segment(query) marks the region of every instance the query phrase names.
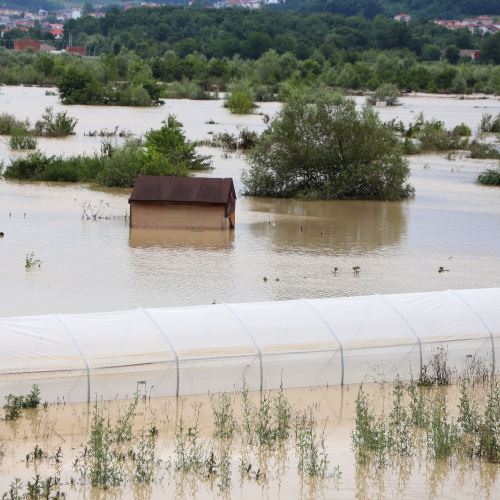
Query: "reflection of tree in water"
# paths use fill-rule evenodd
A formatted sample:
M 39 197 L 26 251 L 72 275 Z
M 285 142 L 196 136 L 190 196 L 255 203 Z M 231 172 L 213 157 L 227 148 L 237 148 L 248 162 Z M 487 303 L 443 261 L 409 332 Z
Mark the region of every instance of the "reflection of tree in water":
M 250 202 L 250 210 L 262 212 L 265 220 L 250 225 L 251 232 L 256 236 L 268 235 L 273 241 L 279 251 L 324 251 L 325 247 L 340 252 L 348 252 L 357 251 L 361 253 L 386 246 L 398 245 L 406 231 L 406 202 L 352 201 L 320 201 L 253 199 Z

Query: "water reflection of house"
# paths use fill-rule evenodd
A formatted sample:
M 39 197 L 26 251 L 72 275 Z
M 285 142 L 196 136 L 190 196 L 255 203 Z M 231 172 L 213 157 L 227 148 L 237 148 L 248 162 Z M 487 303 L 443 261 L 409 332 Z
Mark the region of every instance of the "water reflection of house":
M 170 229 L 225 229 L 234 228 L 235 222 L 235 213 L 236 195 L 232 178 L 177 177 L 171 176 L 154 176 L 140 175 L 137 180 L 129 200 L 130 206 L 130 228 Z

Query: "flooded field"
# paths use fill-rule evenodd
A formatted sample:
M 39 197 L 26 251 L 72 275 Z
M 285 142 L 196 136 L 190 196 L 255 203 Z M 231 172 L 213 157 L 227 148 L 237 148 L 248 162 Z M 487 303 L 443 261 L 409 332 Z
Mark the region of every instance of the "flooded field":
M 61 489 L 71 498 L 218 498 L 354 498 L 496 498 L 500 492 L 499 466 L 486 461 L 458 455 L 438 460 L 429 457 L 424 439 L 411 456 L 382 464 L 372 463 L 356 464 L 351 435 L 354 426 L 356 398 L 360 386 L 285 391 L 284 397 L 291 408 L 289 438 L 273 447 L 246 443 L 244 435 L 245 409 L 241 394 L 230 398 L 239 431 L 231 438 L 217 439 L 214 435 L 219 427 L 214 422 L 213 400 L 207 397 L 192 397 L 179 400 L 171 399 L 140 400 L 134 411 L 131 440 L 124 439 L 122 450 L 125 454 L 137 449 L 139 438 L 155 428 L 155 480 L 146 485 L 132 481 L 133 469 L 125 470 L 126 479 L 118 486 L 99 491 L 91 489 L 78 468 L 96 415 L 94 405 L 56 405 L 36 410 L 26 410 L 22 418 L 14 422 L 0 422 L 0 444 L 3 458 L 0 462 L 0 492 L 7 491 L 14 477 L 20 478 L 25 486 L 37 473 L 44 477 L 57 477 L 61 482 Z M 325 476 L 313 479 L 296 471 L 300 457 L 296 447 L 297 415 L 312 407 L 318 438 L 324 430 L 327 463 Z M 228 450 L 228 484 L 221 488 L 222 475 L 216 465 L 212 476 L 193 472 L 179 473 L 179 427 L 181 419 L 186 430 L 196 437 L 196 443 L 202 456 L 213 448 L 217 456 L 219 445 Z M 390 412 L 393 386 L 370 384 L 363 388 L 378 412 Z M 126 415 L 131 402 L 100 403 L 100 413 L 114 424 Z M 425 390 L 446 396 L 451 419 L 457 419 L 459 396 L 457 386 Z M 486 387 L 475 387 L 476 399 L 483 402 Z M 258 408 L 260 401 L 258 394 L 249 394 L 250 404 Z M 186 436 L 186 442 L 193 446 L 192 439 Z
M 411 156 L 411 182 L 416 188 L 416 199 L 402 202 L 273 200 L 238 197 L 236 213 L 237 226 L 235 232 L 130 231 L 128 223 L 128 190 L 96 188 L 84 185 L 11 182 L 0 179 L 0 230 L 6 234 L 0 241 L 0 316 L 103 311 L 133 308 L 354 295 L 500 286 L 500 189 L 478 186 L 476 176 L 491 162 L 467 159 L 459 154 L 451 160 L 444 155 Z M 212 402 L 208 396 L 139 400 L 135 413 L 132 445 L 123 448 L 127 465 L 141 450 L 139 437 L 155 428 L 156 454 L 161 472 L 152 485 L 138 485 L 129 479 L 104 493 L 83 484 L 74 460 L 80 461 L 95 416 L 93 405 L 52 405 L 24 412 L 19 421 L 0 420 L 0 495 L 8 490 L 14 478 L 19 477 L 25 485 L 37 475 L 58 477 L 69 498 L 161 498 L 180 497 L 215 498 L 219 496 L 250 498 L 494 498 L 500 496 L 499 466 L 454 454 L 450 459 L 429 460 L 423 451 L 391 468 L 357 464 L 352 444 L 357 386 L 285 390 L 285 396 L 296 412 L 313 407 L 319 435 L 324 427 L 329 476 L 315 482 L 296 472 L 300 460 L 293 435 L 277 453 L 247 450 L 237 439 L 224 465 L 230 471 L 231 483 L 221 492 L 221 472 L 196 479 L 176 474 L 176 435 L 181 415 L 206 447 L 214 446 Z M 39 139 L 40 150 L 54 155 L 98 151 L 101 139 L 84 135 L 92 130 L 119 127 L 138 135 L 160 124 L 169 112 L 178 116 L 190 139 L 207 139 L 209 132 L 234 131 L 244 126 L 261 132 L 265 127 L 261 115 L 237 116 L 229 114 L 219 101 L 169 101 L 161 108 L 114 108 L 83 106 L 63 107 L 42 88 L 1 87 L 0 110 L 34 122 L 48 105 L 79 118 L 76 136 L 63 139 Z M 444 120 L 449 128 L 463 121 L 475 129 L 483 112 L 500 113 L 499 99 L 462 100 L 438 97 L 404 97 L 400 107 L 378 109 L 383 119 L 410 121 L 419 113 Z M 214 170 L 208 175 L 234 177 L 237 190 L 241 190 L 240 172 L 247 166 L 244 156 L 225 156 L 220 149 L 203 147 L 200 151 L 213 155 Z M 393 386 L 372 384 L 365 388 L 378 413 L 390 411 Z M 454 385 L 430 390 L 447 395 L 449 416 L 458 418 L 459 387 Z M 101 403 L 102 414 L 114 421 L 126 414 L 130 402 Z M 25 271 L 25 256 L 32 251 L 42 267 Z M 0 137 L 0 161 L 8 162 L 10 154 L 6 139 Z M 101 215 L 96 221 L 82 218 L 84 204 Z M 280 108 L 278 103 L 261 104 L 259 111 L 272 115 Z M 230 396 L 238 419 L 242 418 L 241 396 Z M 485 386 L 475 390 L 481 409 L 485 408 Z M 249 395 L 256 407 L 260 404 L 260 394 Z M 360 266 L 360 274 L 354 274 L 351 267 Z M 450 272 L 437 273 L 440 265 Z
M 460 157 L 450 161 L 444 156 L 419 156 L 410 158 L 416 199 L 397 203 L 354 201 L 311 202 L 238 197 L 236 214 L 237 226 L 234 233 L 192 232 L 159 233 L 129 230 L 127 217 L 129 190 L 101 190 L 82 185 L 36 184 L 0 180 L 0 230 L 6 234 L 0 242 L 0 312 L 1 316 L 63 312 L 84 312 L 134 308 L 140 306 L 165 306 L 282 299 L 498 286 L 500 270 L 500 189 L 477 186 L 474 179 L 491 162 Z M 158 108 L 130 108 L 75 106 L 63 107 L 42 88 L 1 87 L 0 112 L 12 112 L 19 118 L 38 119 L 46 106 L 63 109 L 78 118 L 77 135 L 64 139 L 40 139 L 40 149 L 53 155 L 98 150 L 101 139 L 83 135 L 90 130 L 119 127 L 139 134 L 159 125 L 168 113 L 177 114 L 191 139 L 206 138 L 209 131 L 233 131 L 243 126 L 262 131 L 265 126 L 260 115 L 238 116 L 229 114 L 220 101 L 192 101 L 172 100 Z M 500 101 L 493 99 L 464 100 L 433 97 L 405 97 L 400 107 L 379 109 L 383 119 L 399 118 L 407 122 L 420 112 L 442 119 L 450 126 L 463 121 L 475 129 L 483 112 L 500 113 Z M 214 169 L 209 175 L 235 177 L 237 190 L 241 190 L 240 173 L 246 164 L 243 156 L 224 157 L 219 149 L 199 148 L 213 156 Z M 88 202 L 106 218 L 94 221 L 82 220 L 82 204 Z M 42 262 L 41 268 L 26 272 L 23 265 L 26 253 L 33 251 Z M 0 141 L 0 160 L 7 161 L 10 154 L 5 138 Z M 259 111 L 272 114 L 280 107 L 277 103 L 261 104 Z M 352 266 L 361 266 L 359 275 L 353 275 Z M 443 265 L 449 272 L 436 272 Z

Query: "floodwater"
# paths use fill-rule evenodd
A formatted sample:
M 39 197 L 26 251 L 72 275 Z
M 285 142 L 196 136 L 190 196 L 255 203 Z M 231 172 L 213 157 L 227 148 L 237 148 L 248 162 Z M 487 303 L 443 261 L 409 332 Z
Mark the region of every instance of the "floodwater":
M 0 316 L 50 313 L 102 311 L 133 308 L 249 301 L 500 286 L 500 189 L 478 186 L 474 179 L 491 162 L 458 157 L 450 161 L 443 155 L 411 157 L 412 183 L 416 189 L 416 199 L 395 203 L 364 201 L 331 201 L 325 202 L 239 198 L 237 204 L 237 226 L 235 232 L 176 232 L 129 231 L 127 218 L 129 190 L 96 189 L 84 185 L 27 183 L 0 180 L 0 230 L 6 234 L 0 241 Z M 81 106 L 63 106 L 41 88 L 1 87 L 0 110 L 34 122 L 48 105 L 78 118 L 77 135 L 64 139 L 40 139 L 40 149 L 50 154 L 65 154 L 98 150 L 101 139 L 83 135 L 90 130 L 119 127 L 138 134 L 158 125 L 169 112 L 178 116 L 190 139 L 207 138 L 209 131 L 235 131 L 242 126 L 261 131 L 265 126 L 260 115 L 238 116 L 229 114 L 220 101 L 171 100 L 160 108 L 140 108 Z M 406 122 L 420 112 L 442 119 L 450 126 L 463 121 L 475 129 L 483 112 L 500 113 L 499 99 L 463 100 L 439 97 L 406 97 L 399 108 L 379 108 L 383 119 L 399 118 Z M 241 190 L 240 173 L 246 165 L 243 156 L 224 157 L 219 149 L 199 148 L 213 155 L 214 170 L 207 175 L 235 177 L 237 189 Z M 32 251 L 42 262 L 41 268 L 27 272 L 24 267 L 25 254 Z M 82 205 L 89 202 L 104 219 L 82 220 Z M 261 104 L 259 111 L 273 115 L 279 108 L 278 103 Z M 0 140 L 0 160 L 10 161 L 5 137 Z M 353 265 L 362 267 L 359 275 L 352 274 Z M 439 266 L 445 267 L 449 272 L 437 273 Z M 206 124 L 213 119 L 217 125 Z
M 284 453 L 273 452 L 259 456 L 254 450 L 246 454 L 237 436 L 231 450 L 231 489 L 226 498 L 361 498 L 408 498 L 412 499 L 431 498 L 497 498 L 500 493 L 500 467 L 477 459 L 432 460 L 419 453 L 413 459 L 382 467 L 356 465 L 351 439 L 355 415 L 355 399 L 360 386 L 286 390 L 285 394 L 292 407 L 299 411 L 312 406 L 320 430 L 324 428 L 330 473 L 338 466 L 342 474 L 339 480 L 334 478 L 312 484 L 302 481 L 297 473 L 297 462 L 292 439 Z M 80 455 L 86 443 L 93 412 L 93 405 L 53 405 L 37 410 L 26 410 L 24 416 L 17 422 L 0 421 L 0 446 L 4 456 L 0 461 L 0 493 L 6 491 L 14 478 L 19 477 L 25 484 L 37 474 L 58 476 L 69 498 L 221 498 L 216 482 L 189 479 L 168 470 L 169 459 L 174 459 L 173 442 L 181 414 L 185 426 L 193 426 L 198 412 L 200 439 L 209 444 L 214 428 L 211 404 L 207 395 L 182 399 L 164 398 L 140 401 L 134 423 L 134 435 L 138 436 L 153 425 L 158 429 L 157 456 L 163 461 L 158 467 L 158 481 L 149 486 L 134 486 L 131 482 L 110 491 L 95 491 L 91 494 L 90 487 L 80 485 L 78 472 L 73 467 L 74 459 Z M 390 409 L 392 398 L 392 386 L 369 383 L 363 387 L 377 414 Z M 243 452 L 256 469 L 259 465 L 268 477 L 260 482 L 240 474 L 239 465 Z M 105 417 L 114 422 L 119 415 L 123 416 L 128 403 L 120 402 L 101 403 Z M 446 393 L 450 417 L 457 418 L 458 387 L 453 385 L 439 390 Z M 36 444 L 48 456 L 36 461 L 27 461 L 26 456 L 33 452 Z M 241 401 L 239 396 L 232 401 L 237 420 L 241 422 Z M 475 389 L 479 401 L 484 395 L 484 386 Z M 60 446 L 63 458 L 57 463 L 54 457 Z M 258 394 L 249 394 L 254 404 L 258 404 Z M 125 446 L 125 452 L 136 443 Z

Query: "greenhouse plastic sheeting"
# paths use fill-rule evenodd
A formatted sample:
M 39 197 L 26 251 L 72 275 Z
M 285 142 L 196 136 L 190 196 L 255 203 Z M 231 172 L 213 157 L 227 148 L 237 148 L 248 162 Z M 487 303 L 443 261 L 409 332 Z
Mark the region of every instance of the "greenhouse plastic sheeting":
M 446 351 L 448 367 L 458 374 L 474 361 L 496 374 L 496 358 L 500 352 L 500 288 L 486 289 L 269 302 L 158 309 L 144 309 L 107 313 L 52 315 L 33 317 L 0 318 L 0 399 L 11 393 L 27 393 L 36 382 L 46 401 L 87 402 L 97 399 L 120 399 L 130 397 L 136 392 L 153 396 L 172 396 L 234 390 L 241 387 L 244 380 L 251 391 L 280 387 L 301 387 L 346 384 L 417 377 L 440 349 Z

